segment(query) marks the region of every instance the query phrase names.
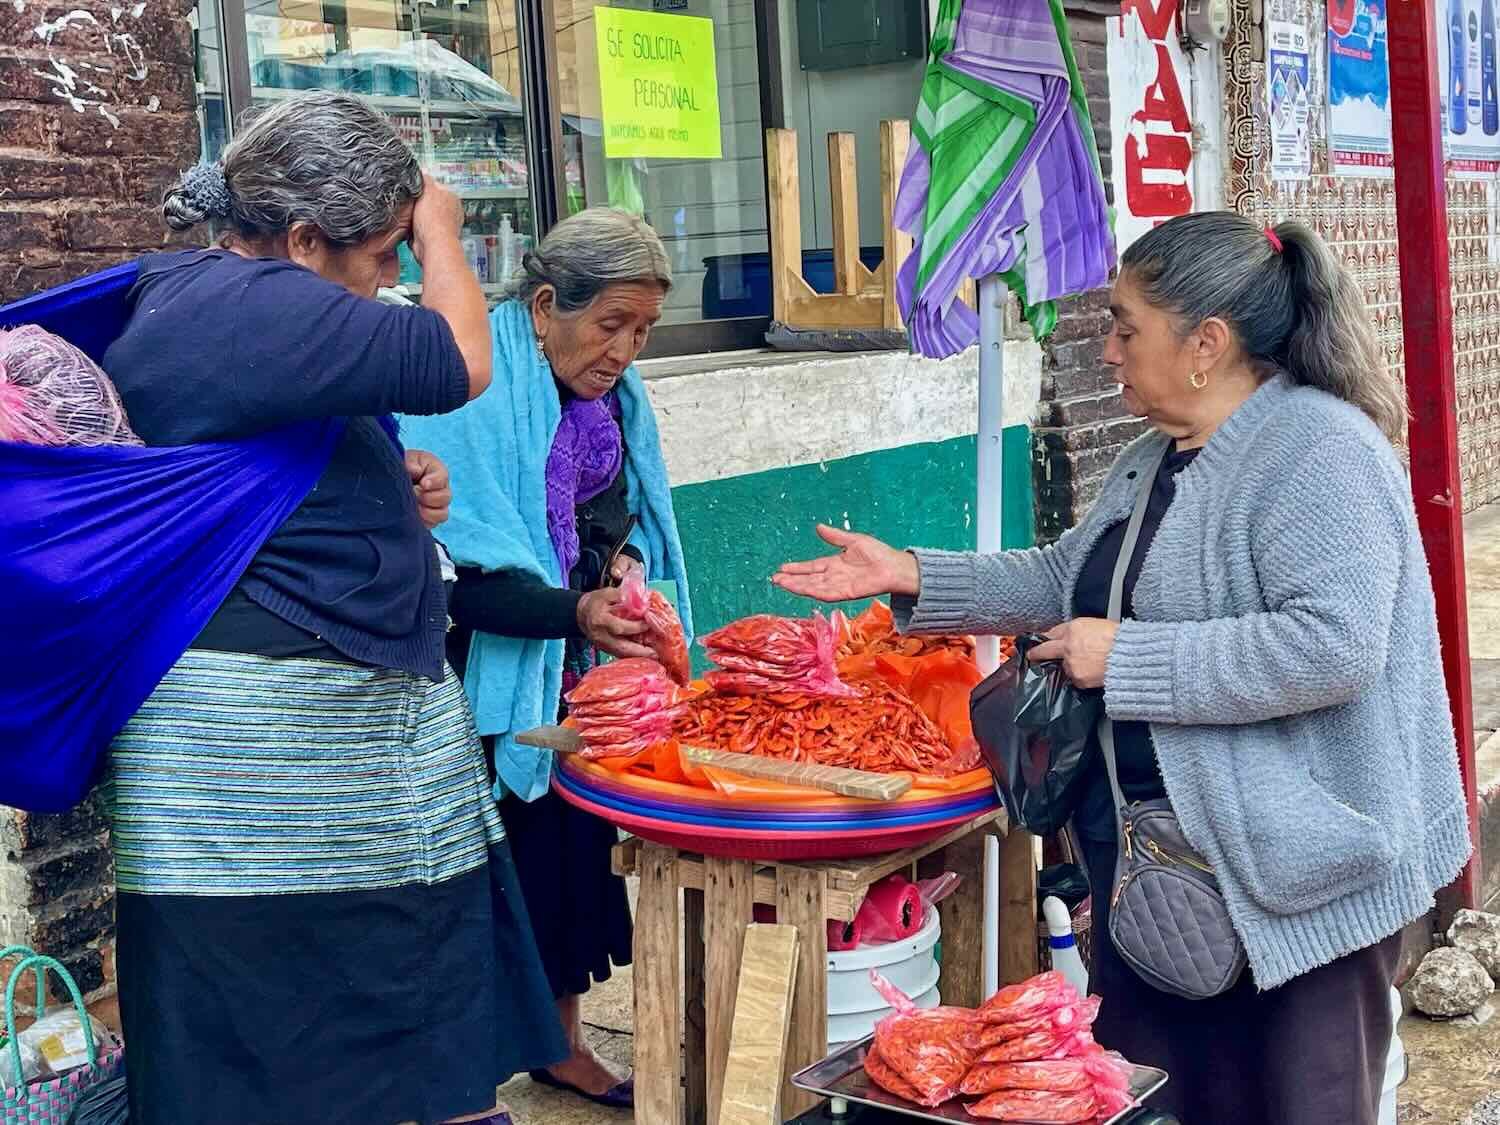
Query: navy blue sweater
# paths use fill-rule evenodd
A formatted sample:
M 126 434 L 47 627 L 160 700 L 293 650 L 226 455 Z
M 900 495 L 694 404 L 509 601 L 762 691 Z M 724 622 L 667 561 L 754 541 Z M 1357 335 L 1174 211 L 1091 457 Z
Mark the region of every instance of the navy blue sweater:
M 428 309 L 390 306 L 358 296 L 292 263 L 211 250 L 149 256 L 143 260 L 127 329 L 106 354 L 104 365 L 120 393 L 134 428 L 149 445 L 174 445 L 241 437 L 300 420 L 345 417 L 349 423 L 320 481 L 263 547 L 196 647 L 229 648 L 266 655 L 323 655 L 441 678 L 447 607 L 432 539 L 421 522 L 402 456 L 375 418 L 384 413 L 439 414 L 459 408 L 468 398 L 468 371 L 446 322 Z

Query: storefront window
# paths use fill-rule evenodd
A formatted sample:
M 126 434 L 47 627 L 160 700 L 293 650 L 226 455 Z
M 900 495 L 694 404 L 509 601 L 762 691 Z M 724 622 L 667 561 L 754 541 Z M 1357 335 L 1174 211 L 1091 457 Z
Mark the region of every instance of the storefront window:
M 195 49 L 195 75 L 201 158 L 206 162 L 217 160 L 228 140 L 228 105 L 225 93 L 225 57 L 222 28 L 217 0 L 200 0 L 190 17 Z
M 465 213 L 464 243 L 471 265 L 490 295 L 497 296 L 537 235 L 527 158 L 524 109 L 519 96 L 519 63 L 514 0 L 353 0 L 335 5 L 317 0 L 244 0 L 252 104 L 263 104 L 310 89 L 331 89 L 365 96 L 386 113 L 432 175 L 463 197 Z M 403 246 L 401 283 L 416 296 L 420 293 L 420 269 Z
M 882 257 L 879 121 L 910 117 L 922 81 L 926 18 L 921 0 L 876 0 L 846 9 L 835 0 L 242 0 L 221 20 L 212 0 L 199 0 L 199 64 L 205 155 L 216 155 L 224 141 L 225 72 L 235 113 L 310 89 L 335 89 L 364 96 L 388 114 L 430 172 L 465 199 L 465 249 L 491 300 L 497 300 L 526 250 L 558 215 L 606 204 L 641 213 L 663 237 L 677 281 L 650 349 L 656 354 L 758 345 L 772 309 L 764 125 L 783 124 L 799 132 L 804 276 L 815 289 L 832 289 L 831 214 L 825 136 L 835 130 L 855 133 L 863 257 L 872 269 Z M 420 270 L 403 248 L 402 283 L 420 297 Z M 220 27 L 231 29 L 220 52 Z
M 665 325 L 770 313 L 768 231 L 761 113 L 761 82 L 754 0 L 555 0 L 558 86 L 569 209 L 602 204 L 626 208 L 643 215 L 661 235 L 672 261 L 676 281 L 662 320 Z

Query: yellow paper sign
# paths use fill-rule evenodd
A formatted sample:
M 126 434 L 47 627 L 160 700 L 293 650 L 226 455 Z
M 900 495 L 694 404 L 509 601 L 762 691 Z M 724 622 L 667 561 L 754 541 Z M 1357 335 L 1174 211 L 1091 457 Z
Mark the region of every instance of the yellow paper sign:
M 595 7 L 595 13 L 605 151 L 606 157 L 720 158 L 722 151 L 713 23 L 712 19 L 619 8 Z

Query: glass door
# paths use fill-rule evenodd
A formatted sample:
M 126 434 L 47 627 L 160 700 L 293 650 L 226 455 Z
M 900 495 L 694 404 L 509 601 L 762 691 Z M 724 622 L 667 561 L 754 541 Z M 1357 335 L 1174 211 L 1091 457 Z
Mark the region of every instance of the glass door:
M 537 234 L 527 153 L 515 0 L 244 0 L 252 104 L 264 104 L 311 89 L 336 90 L 361 96 L 385 112 L 431 174 L 462 197 L 465 211 L 464 244 L 469 260 L 492 302 L 498 299 Z M 401 283 L 410 295 L 420 298 L 420 269 L 403 245 Z

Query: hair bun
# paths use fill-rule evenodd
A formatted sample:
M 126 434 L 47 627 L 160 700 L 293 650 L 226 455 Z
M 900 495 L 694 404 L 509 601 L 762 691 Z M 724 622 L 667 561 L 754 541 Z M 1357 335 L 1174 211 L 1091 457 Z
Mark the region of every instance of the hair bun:
M 231 215 L 232 201 L 222 164 L 215 162 L 196 165 L 183 175 L 174 192 L 193 211 L 197 212 L 203 219 L 222 218 Z

